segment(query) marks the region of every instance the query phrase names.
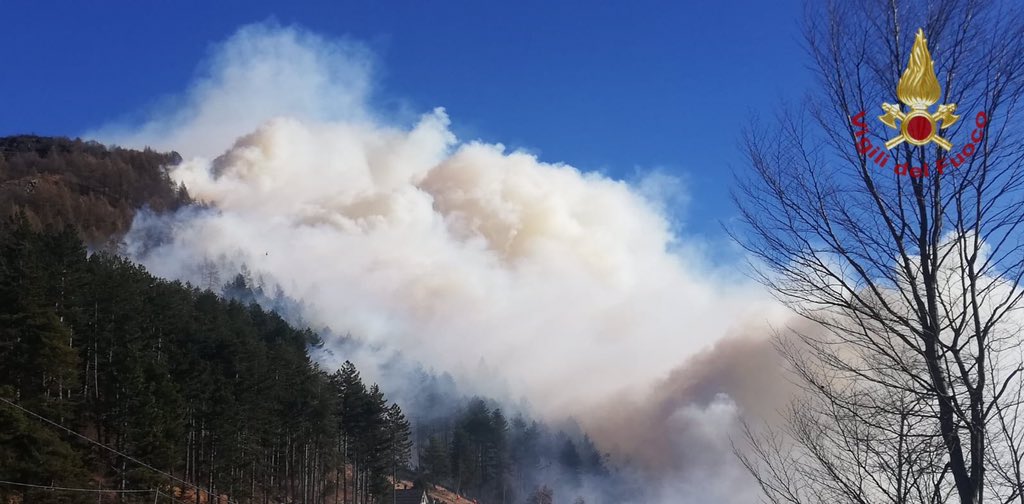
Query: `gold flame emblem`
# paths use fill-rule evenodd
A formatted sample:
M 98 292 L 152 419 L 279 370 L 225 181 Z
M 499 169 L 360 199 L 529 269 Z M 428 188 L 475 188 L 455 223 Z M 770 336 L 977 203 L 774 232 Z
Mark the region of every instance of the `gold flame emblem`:
M 960 117 L 955 114 L 957 104 L 944 104 L 939 106 L 935 113 L 929 113 L 928 109 L 941 98 L 941 89 L 934 68 L 934 64 L 928 49 L 923 30 L 919 29 L 912 48 L 908 65 L 898 82 L 897 95 L 900 101 L 910 107 L 910 112 L 904 113 L 898 105 L 883 103 L 882 108 L 885 114 L 878 118 L 889 127 L 900 131 L 900 135 L 886 142 L 886 148 L 891 149 L 905 141 L 913 145 L 921 146 L 933 142 L 947 151 L 952 148 L 952 143 L 938 135 L 939 123 L 943 130 L 954 124 Z

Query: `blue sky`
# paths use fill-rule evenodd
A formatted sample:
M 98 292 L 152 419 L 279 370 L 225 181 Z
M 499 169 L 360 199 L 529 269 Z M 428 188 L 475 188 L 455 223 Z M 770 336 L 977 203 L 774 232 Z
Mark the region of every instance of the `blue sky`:
M 321 1 L 290 5 L 259 1 L 173 2 L 36 2 L 0 0 L 4 21 L 0 44 L 4 49 L 0 135 L 27 133 L 76 136 L 186 90 L 212 43 L 223 41 L 242 25 L 270 20 L 298 25 L 325 36 L 352 39 L 368 45 L 377 56 L 375 99 L 380 107 L 409 107 L 421 113 L 443 105 L 452 119 L 454 132 L 463 140 L 479 138 L 534 152 L 545 162 L 560 162 L 626 179 L 655 168 L 682 177 L 690 199 L 681 223 L 686 231 L 720 239 L 719 221 L 734 214 L 728 195 L 733 170 L 743 169 L 743 157 L 738 147 L 740 131 L 756 115 L 771 116 L 783 100 L 796 101 L 811 84 L 800 42 L 800 0 L 685 2 L 427 2 Z

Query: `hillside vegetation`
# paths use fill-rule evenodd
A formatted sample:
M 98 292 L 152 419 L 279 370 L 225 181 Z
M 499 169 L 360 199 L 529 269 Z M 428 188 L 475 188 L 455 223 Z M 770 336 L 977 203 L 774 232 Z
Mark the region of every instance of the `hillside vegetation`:
M 567 503 L 588 485 L 599 484 L 610 491 L 618 480 L 590 440 L 577 429 L 567 434 L 517 413 L 510 418 L 492 399 L 462 397 L 451 381 L 419 369 L 405 399 L 428 418 L 411 418 L 375 384 L 366 383 L 350 361 L 337 370 L 321 370 L 309 353 L 323 344 L 319 334 L 293 325 L 269 309 L 294 305 L 279 292 L 269 293 L 244 270 L 213 290 L 156 278 L 130 260 L 112 253 L 140 207 L 169 212 L 191 203 L 186 190 L 169 180 L 167 166 L 181 161 L 178 155 L 110 148 L 91 142 L 23 136 L 0 139 L 0 282 L 0 503 L 152 501 L 154 495 L 201 504 L 217 499 L 224 504 L 280 502 L 330 504 L 388 502 L 394 480 L 424 486 L 438 502 L 460 503 L 467 497 L 482 503 L 551 502 L 553 485 Z M 162 493 L 116 493 L 157 489 Z
M 107 147 L 95 142 L 34 136 L 0 137 L 0 220 L 5 220 L 20 210 L 35 228 L 52 227 L 58 229 L 71 224 L 80 230 L 82 238 L 90 245 L 108 245 L 118 240 L 129 229 L 135 211 L 146 206 L 158 212 L 173 210 L 191 201 L 185 188 L 171 183 L 167 173 L 167 167 L 180 162 L 182 158 L 176 153 L 160 153 L 149 150 L 141 151 Z
M 313 502 L 330 492 L 341 491 L 364 502 L 389 490 L 388 476 L 409 461 L 409 425 L 398 405 L 390 404 L 375 385 L 366 386 L 350 362 L 330 375 L 310 362 L 306 348 L 320 343 L 312 331 L 294 329 L 276 315 L 181 284 L 157 279 L 127 260 L 104 253 L 88 255 L 73 231 L 36 233 L 23 217 L 0 235 L 0 398 L 6 401 L 0 408 L 0 480 L 47 485 L 125 489 L 181 486 L 183 481 L 238 501 L 272 501 Z M 27 503 L 68 496 L 24 488 L 18 492 Z M 355 470 L 351 488 L 336 488 L 332 481 L 348 464 Z M 38 415 L 94 440 L 95 444 L 39 420 Z

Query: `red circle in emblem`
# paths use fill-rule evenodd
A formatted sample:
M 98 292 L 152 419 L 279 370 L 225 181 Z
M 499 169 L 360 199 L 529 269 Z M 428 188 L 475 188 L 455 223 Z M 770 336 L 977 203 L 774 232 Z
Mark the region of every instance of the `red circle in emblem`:
M 927 117 L 921 116 L 917 116 L 910 118 L 907 127 L 907 135 L 917 141 L 923 141 L 931 135 L 933 126 L 931 122 Z

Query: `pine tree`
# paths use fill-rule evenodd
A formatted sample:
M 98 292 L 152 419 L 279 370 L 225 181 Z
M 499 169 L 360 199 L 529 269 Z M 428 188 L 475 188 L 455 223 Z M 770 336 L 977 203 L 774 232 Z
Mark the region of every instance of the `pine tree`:
M 368 396 L 369 400 L 367 433 L 363 438 L 365 445 L 365 462 L 368 494 L 373 497 L 379 497 L 390 494 L 390 486 L 387 478 L 391 472 L 390 444 L 391 440 L 389 429 L 387 400 L 377 384 L 373 384 L 370 388 Z
M 485 444 L 491 433 L 491 423 L 490 412 L 483 400 L 479 398 L 475 398 L 470 402 L 453 435 L 451 459 L 451 467 L 457 491 L 472 490 L 478 497 L 482 494 L 486 476 L 485 465 Z
M 490 415 L 490 428 L 485 443 L 484 454 L 485 478 L 491 485 L 490 497 L 496 501 L 503 502 L 507 492 L 508 463 L 507 438 L 509 426 L 500 408 L 495 408 Z
M 78 356 L 72 347 L 71 331 L 58 317 L 55 306 L 47 296 L 54 275 L 47 275 L 58 267 L 49 260 L 54 258 L 45 253 L 42 240 L 33 232 L 24 214 L 17 214 L 9 232 L 4 235 L 0 247 L 0 357 L 0 384 L 13 385 L 16 398 L 24 398 L 41 413 L 59 419 L 65 418 L 71 413 L 66 402 L 76 385 Z
M 392 494 L 398 481 L 399 471 L 407 470 L 412 451 L 411 426 L 397 403 L 392 403 L 386 414 L 389 447 L 388 456 L 390 464 L 392 485 Z
M 579 483 L 581 471 L 583 463 L 575 444 L 571 439 L 566 438 L 559 453 L 558 460 L 560 465 L 564 471 L 569 483 L 575 486 Z
M 39 421 L 6 404 L 0 404 L 0 480 L 42 485 L 49 485 L 56 481 L 71 485 L 84 485 L 88 475 L 80 453 L 49 426 L 41 425 Z M 84 502 L 81 495 L 61 495 L 23 488 L 13 489 L 5 485 L 0 485 L 0 502 L 7 502 L 17 493 L 21 502 Z M 9 387 L 0 387 L 0 397 L 10 399 L 13 393 Z
M 424 450 L 420 457 L 421 470 L 424 474 L 426 480 L 431 483 L 438 484 L 446 484 L 450 475 L 450 468 L 448 448 L 438 436 L 431 436 L 428 441 Z
M 602 477 L 607 475 L 607 469 L 605 466 L 604 457 L 588 435 L 585 434 L 579 445 L 579 452 L 582 463 L 581 468 L 584 474 Z
M 360 469 L 364 466 L 365 438 L 368 432 L 369 408 L 369 395 L 357 369 L 350 361 L 346 361 L 339 370 L 339 378 L 341 390 L 341 407 L 344 412 L 342 420 L 346 458 L 351 461 L 353 476 L 350 489 L 347 477 L 343 483 L 343 490 L 344 502 L 348 502 L 350 496 L 357 500 L 360 496 Z

